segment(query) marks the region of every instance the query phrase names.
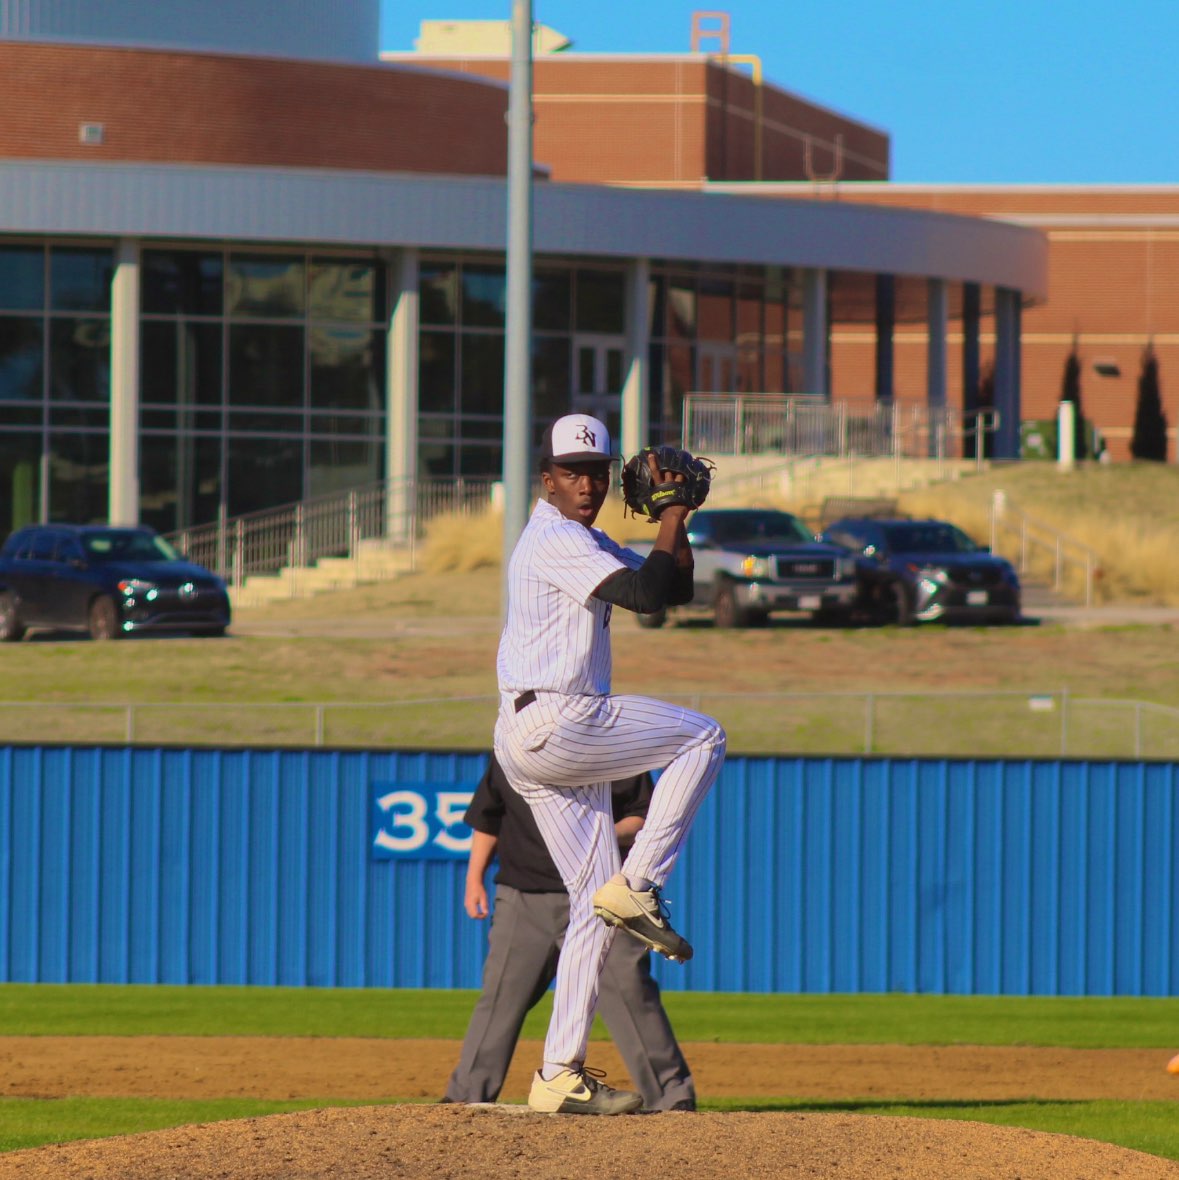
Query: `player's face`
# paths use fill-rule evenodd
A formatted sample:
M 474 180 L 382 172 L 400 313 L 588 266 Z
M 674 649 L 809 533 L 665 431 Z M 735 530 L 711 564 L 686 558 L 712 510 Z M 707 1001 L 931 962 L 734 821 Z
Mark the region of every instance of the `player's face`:
M 542 473 L 542 479 L 550 501 L 564 516 L 590 527 L 594 522 L 605 500 L 610 484 L 610 462 L 594 462 L 567 466 L 554 464 L 549 471 Z

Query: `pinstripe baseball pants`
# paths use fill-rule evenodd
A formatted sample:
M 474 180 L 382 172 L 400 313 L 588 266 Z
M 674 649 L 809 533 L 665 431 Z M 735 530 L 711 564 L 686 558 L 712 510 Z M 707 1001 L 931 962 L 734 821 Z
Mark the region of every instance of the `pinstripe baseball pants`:
M 553 1015 L 545 1045 L 545 1063 L 582 1065 L 597 1001 L 599 974 L 613 932 L 593 914 L 591 896 L 619 867 L 609 782 L 663 767 L 644 823 L 622 867 L 629 876 L 646 878 L 661 887 L 669 876 L 698 808 L 719 774 L 725 751 L 725 733 L 715 719 L 653 698 L 623 695 L 581 696 L 536 692 L 534 703 L 517 712 L 513 694 L 503 694 L 495 734 L 495 751 L 511 786 L 526 800 L 569 893 L 570 919 L 556 977 Z

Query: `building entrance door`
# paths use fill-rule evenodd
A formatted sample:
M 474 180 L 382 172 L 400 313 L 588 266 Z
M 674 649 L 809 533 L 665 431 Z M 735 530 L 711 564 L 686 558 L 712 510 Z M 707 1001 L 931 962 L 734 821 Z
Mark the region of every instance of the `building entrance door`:
M 621 409 L 625 344 L 618 336 L 579 334 L 573 340 L 574 350 L 572 412 L 589 414 L 606 423 L 615 449 L 619 445 L 621 422 Z

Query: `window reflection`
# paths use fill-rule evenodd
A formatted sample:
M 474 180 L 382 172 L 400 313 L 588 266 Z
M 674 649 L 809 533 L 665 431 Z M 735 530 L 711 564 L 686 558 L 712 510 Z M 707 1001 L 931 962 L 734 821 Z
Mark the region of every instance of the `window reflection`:
M 312 318 L 354 321 L 371 321 L 383 318 L 383 298 L 378 301 L 377 269 L 374 265 L 360 262 L 316 260 L 311 264 L 309 282 L 309 310 Z
M 231 255 L 226 284 L 227 311 L 229 315 L 286 318 L 302 315 L 305 306 L 304 291 L 304 264 L 298 257 Z
M 40 318 L 0 317 L 0 400 L 40 400 L 42 396 L 43 358 L 42 323 Z
M 108 434 L 99 432 L 55 431 L 49 435 L 49 520 L 57 522 L 94 523 L 105 522 L 108 517 L 109 459 Z
M 242 325 L 234 324 L 229 329 L 229 380 L 228 399 L 231 405 L 241 406 L 254 405 L 300 409 L 303 405 L 303 333 L 300 328 L 258 324 Z
M 0 308 L 7 310 L 42 310 L 45 303 L 45 253 L 42 247 L 7 247 L 0 250 Z
M 143 311 L 148 313 L 216 316 L 222 313 L 222 294 L 223 262 L 220 254 L 179 251 L 144 250 L 141 261 L 141 302 Z
M 462 267 L 462 295 L 461 318 L 464 326 L 503 327 L 505 322 L 506 285 L 504 268 L 469 264 Z
M 310 403 L 313 408 L 352 408 L 379 412 L 383 406 L 383 392 L 377 381 L 383 374 L 384 335 L 367 329 L 334 327 L 312 327 L 309 332 L 310 366 Z
M 113 256 L 110 250 L 84 248 L 53 248 L 50 252 L 50 305 L 53 310 L 109 312 L 110 302 L 110 287 L 113 271 Z
M 53 319 L 50 324 L 50 354 L 49 391 L 51 399 L 57 401 L 97 401 L 109 403 L 109 319 Z

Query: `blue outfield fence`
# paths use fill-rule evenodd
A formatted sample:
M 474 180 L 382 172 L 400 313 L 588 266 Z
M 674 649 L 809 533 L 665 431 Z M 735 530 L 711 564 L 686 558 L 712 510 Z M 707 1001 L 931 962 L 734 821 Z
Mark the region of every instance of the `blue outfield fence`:
M 697 956 L 684 967 L 658 962 L 657 975 L 667 989 L 736 992 L 879 992 L 1071 995 L 1171 995 L 1179 992 L 1179 936 L 1174 919 L 1179 880 L 1175 766 L 1169 763 L 732 757 L 700 815 L 668 888 L 675 924 L 693 940 Z M 480 754 L 120 748 L 6 747 L 0 753 L 0 981 L 470 988 L 478 986 L 487 928 L 461 910 L 467 830 L 460 816 L 485 764 Z

